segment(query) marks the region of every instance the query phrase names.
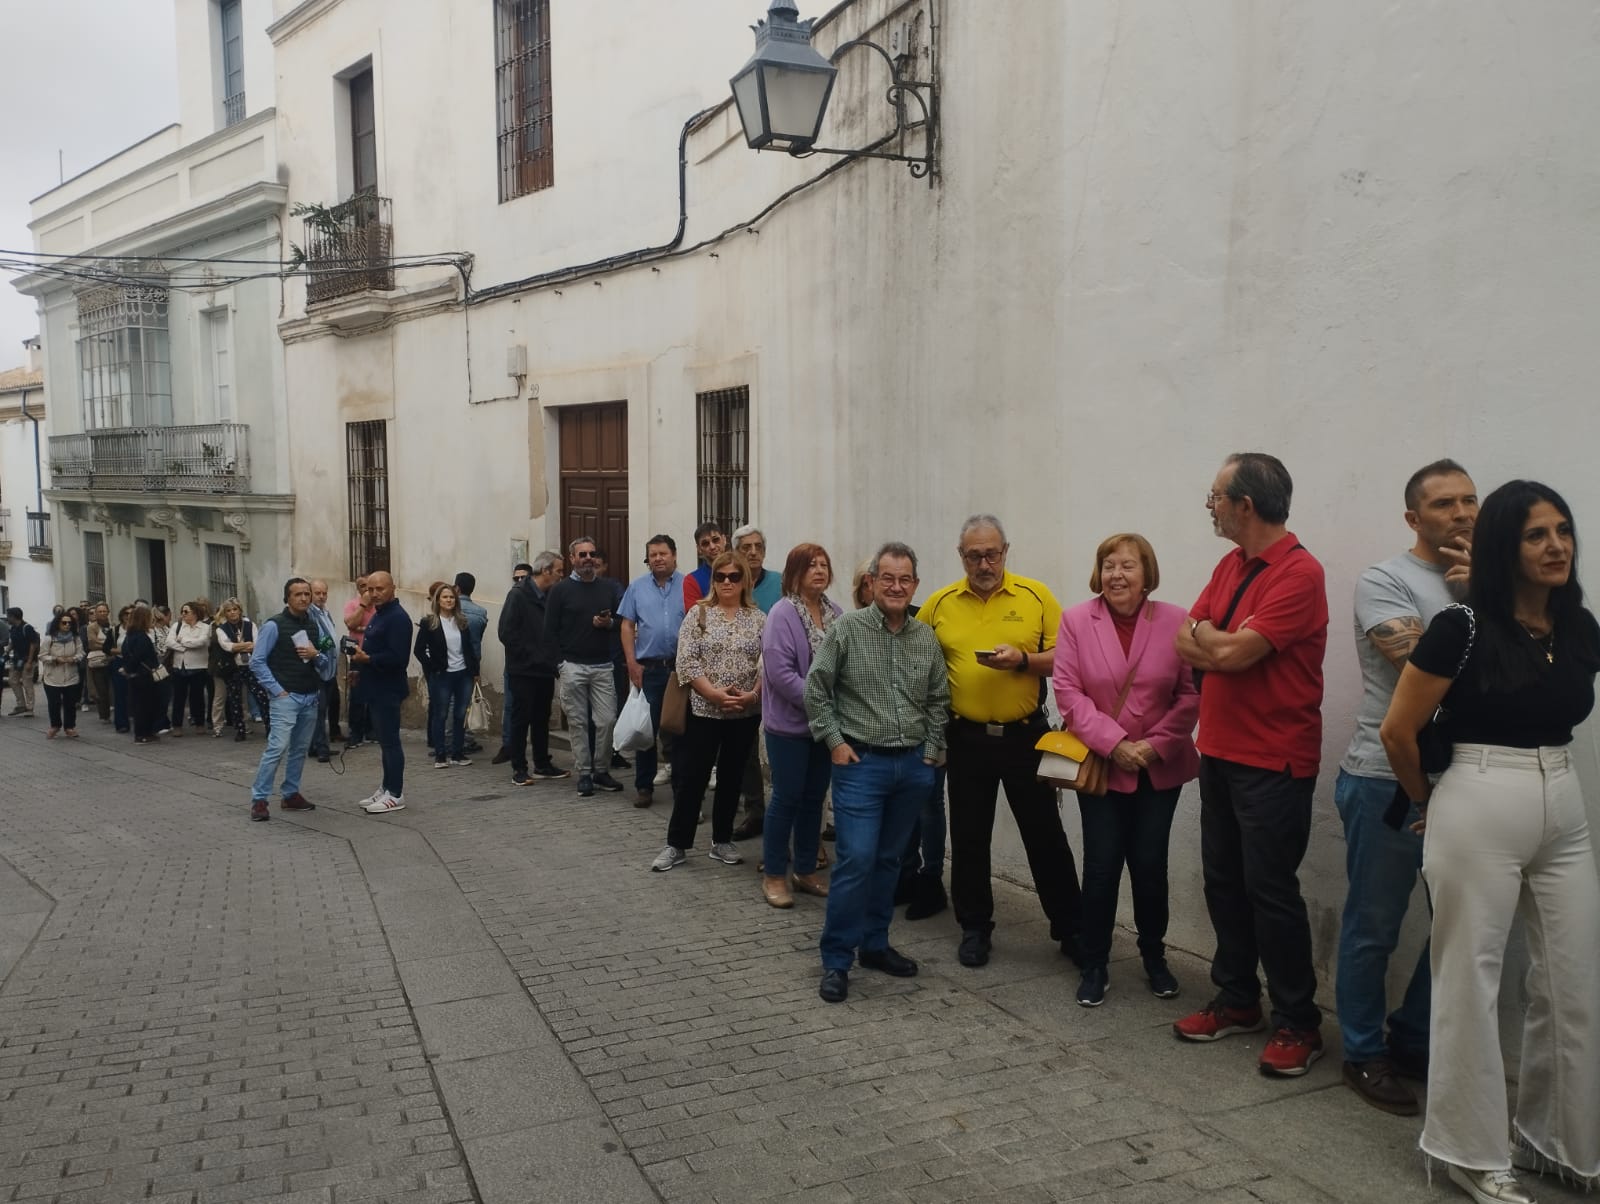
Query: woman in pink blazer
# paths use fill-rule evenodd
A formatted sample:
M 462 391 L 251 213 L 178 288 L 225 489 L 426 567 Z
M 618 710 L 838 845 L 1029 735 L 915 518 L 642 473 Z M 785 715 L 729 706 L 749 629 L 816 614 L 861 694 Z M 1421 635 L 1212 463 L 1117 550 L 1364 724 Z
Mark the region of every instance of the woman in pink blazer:
M 1168 923 L 1168 845 L 1171 825 L 1182 785 L 1198 776 L 1199 757 L 1192 739 L 1200 702 L 1190 669 L 1176 655 L 1172 641 L 1187 612 L 1180 606 L 1148 600 L 1160 580 L 1155 552 L 1144 536 L 1116 533 L 1100 544 L 1089 583 L 1098 596 L 1063 612 L 1057 640 L 1052 683 L 1064 727 L 1109 761 L 1109 789 L 1103 797 L 1078 794 L 1083 836 L 1083 972 L 1076 999 L 1084 1007 L 1100 1006 L 1109 985 L 1108 964 L 1123 864 L 1129 868 L 1139 946 L 1151 990 L 1160 998 L 1174 997 L 1180 989 L 1165 960 L 1164 939 Z

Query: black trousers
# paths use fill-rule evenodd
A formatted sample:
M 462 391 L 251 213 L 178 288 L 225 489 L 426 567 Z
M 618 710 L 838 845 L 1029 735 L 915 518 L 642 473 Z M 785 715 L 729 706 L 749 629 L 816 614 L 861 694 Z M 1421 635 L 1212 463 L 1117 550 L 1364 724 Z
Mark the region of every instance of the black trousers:
M 68 731 L 74 731 L 76 727 L 76 720 L 81 684 L 74 684 L 62 687 L 47 685 L 43 687 L 46 697 L 51 731 L 63 727 Z
M 1142 770 L 1134 792 L 1110 792 L 1100 797 L 1084 794 L 1077 795 L 1083 833 L 1083 954 L 1085 967 L 1106 965 L 1110 955 L 1123 867 L 1128 868 L 1140 954 L 1147 963 L 1163 958 L 1169 918 L 1168 855 L 1170 831 L 1181 788 L 1156 789 Z
M 1201 850 L 1205 897 L 1217 942 L 1211 977 L 1222 1003 L 1236 1007 L 1256 1007 L 1261 994 L 1258 966 L 1265 972 L 1274 1026 L 1311 1030 L 1320 1024 L 1308 915 L 1296 873 L 1309 843 L 1315 778 L 1294 778 L 1284 771 L 1265 770 L 1207 756 L 1201 761 Z
M 526 773 L 529 767 L 527 749 L 531 738 L 534 767 L 550 766 L 549 728 L 556 681 L 554 677 L 510 676 L 508 680 L 510 691 L 510 745 L 514 773 Z
M 1038 730 L 1018 728 L 1000 736 L 988 736 L 981 727 L 953 720 L 947 728 L 947 756 L 952 906 L 962 930 L 992 931 L 994 906 L 991 875 L 991 848 L 998 789 L 1002 786 L 1019 831 L 1041 906 L 1051 923 L 1052 940 L 1077 938 L 1082 926 L 1080 887 L 1074 857 L 1061 823 L 1054 789 L 1036 778 L 1040 755 L 1033 746 L 1045 729 L 1041 719 Z
M 164 718 L 159 684 L 152 679 L 147 671 L 141 668 L 134 671 L 134 676 L 127 679 L 133 733 L 136 739 L 147 739 L 155 736 L 158 722 Z
M 174 729 L 181 731 L 187 709 L 190 723 L 196 729 L 209 727 L 205 701 L 205 686 L 209 673 L 204 670 L 172 670 L 169 679 L 172 684 L 170 721 Z
M 717 770 L 718 780 L 712 807 L 712 843 L 730 843 L 745 764 L 753 752 L 760 725 L 760 715 L 728 719 L 703 718 L 690 712 L 686 718 L 686 728 L 675 749 L 673 782 L 674 800 L 666 843 L 682 850 L 693 846 L 697 821 L 713 767 Z

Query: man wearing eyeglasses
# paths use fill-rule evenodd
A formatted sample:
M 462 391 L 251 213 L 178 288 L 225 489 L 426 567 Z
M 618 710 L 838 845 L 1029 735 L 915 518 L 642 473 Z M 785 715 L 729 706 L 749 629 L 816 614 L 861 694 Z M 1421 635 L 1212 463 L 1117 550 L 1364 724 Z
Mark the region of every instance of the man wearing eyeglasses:
M 548 593 L 544 634 L 559 647 L 562 659 L 560 674 L 562 702 L 573 738 L 578 795 L 591 798 L 596 788 L 619 793 L 625 788 L 609 774 L 617 702 L 613 676 L 612 629 L 618 620 L 614 613 L 618 600 L 615 582 L 598 577 L 595 541 L 582 535 L 569 543 L 569 555 L 575 575 L 557 581 Z M 595 740 L 592 751 L 584 735 L 587 722 L 594 722 Z
M 949 674 L 950 707 L 948 773 L 952 903 L 962 934 L 957 960 L 967 968 L 985 965 L 991 954 L 994 906 L 991 875 L 991 848 L 998 789 L 1003 786 L 1022 841 L 1039 901 L 1051 924 L 1051 937 L 1075 963 L 1080 959 L 1081 895 L 1075 862 L 1061 822 L 1053 788 L 1037 779 L 1037 739 L 1049 728 L 1043 705 L 1062 610 L 1047 585 L 1006 571 L 1007 543 L 1002 525 L 994 515 L 977 514 L 962 525 L 957 549 L 967 576 L 928 597 L 916 618 L 932 628 L 939 641 Z
M 710 595 L 710 581 L 711 565 L 719 555 L 727 549 L 727 537 L 717 521 L 707 519 L 694 529 L 694 537 L 700 562 L 696 569 L 685 576 L 683 585 L 685 610 L 703 598 Z
M 888 942 L 900 856 L 944 756 L 948 679 L 938 642 L 928 627 L 911 620 L 907 610 L 918 583 L 916 554 L 902 542 L 885 543 L 873 560 L 874 602 L 835 620 L 827 629 L 807 677 L 804 696 L 811 734 L 830 748 L 837 860 L 831 876 L 820 948 L 823 972 L 818 996 L 833 1004 L 848 998 L 848 972 L 854 962 L 899 978 L 917 975 L 917 963 L 894 950 Z
M 1222 558 L 1175 639 L 1176 652 L 1202 674 L 1197 745 L 1200 751 L 1201 853 L 1206 903 L 1217 941 L 1210 975 L 1218 993 L 1209 1003 L 1172 1026 L 1180 1039 L 1206 1042 L 1263 1028 L 1258 967 L 1265 973 L 1273 1030 L 1260 1055 L 1259 1070 L 1270 1076 L 1302 1076 L 1323 1051 L 1308 914 L 1297 875 L 1310 838 L 1314 787 L 1321 755 L 1323 664 L 1329 618 L 1323 568 L 1287 528 L 1293 481 L 1281 461 L 1263 452 L 1229 455 L 1205 499 L 1215 534 L 1237 545 Z

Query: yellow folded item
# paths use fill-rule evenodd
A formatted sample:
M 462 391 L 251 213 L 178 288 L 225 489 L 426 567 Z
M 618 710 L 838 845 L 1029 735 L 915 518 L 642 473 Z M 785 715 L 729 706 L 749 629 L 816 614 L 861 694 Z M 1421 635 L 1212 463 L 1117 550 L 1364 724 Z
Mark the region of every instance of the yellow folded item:
M 1086 759 L 1090 751 L 1082 741 L 1070 731 L 1049 731 L 1036 742 L 1036 750 L 1081 763 Z

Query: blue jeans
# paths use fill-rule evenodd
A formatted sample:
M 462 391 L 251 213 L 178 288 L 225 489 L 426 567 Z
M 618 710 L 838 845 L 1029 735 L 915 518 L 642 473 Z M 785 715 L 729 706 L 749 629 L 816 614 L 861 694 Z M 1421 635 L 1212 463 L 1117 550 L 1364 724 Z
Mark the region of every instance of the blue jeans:
M 458 671 L 432 674 L 427 680 L 429 700 L 428 737 L 436 759 L 461 758 L 464 751 L 466 710 L 471 701 L 473 676 L 464 669 Z M 446 741 L 446 724 L 447 712 L 449 716 L 448 747 Z
M 378 695 L 368 700 L 368 717 L 371 730 L 380 747 L 384 789 L 397 799 L 403 797 L 405 759 L 400 737 L 400 715 L 402 699 L 396 696 Z
M 288 797 L 299 792 L 301 776 L 316 724 L 320 694 L 302 695 L 288 694 L 271 699 L 271 720 L 266 746 L 262 754 L 252 789 L 252 802 L 264 802 L 270 797 L 280 762 L 283 766 L 282 797 Z
M 665 691 L 672 670 L 663 664 L 642 666 L 642 681 L 641 688 L 649 704 L 653 727 L 658 735 L 648 748 L 635 753 L 635 787 L 639 790 L 652 789 L 658 766 L 657 741 L 664 744 L 669 737 L 660 731 L 661 713 Z
M 945 801 L 946 769 L 941 766 L 936 768 L 933 784 L 922 804 L 919 815 L 908 836 L 902 860 L 901 881 L 908 881 L 912 875 L 921 874 L 942 879 L 946 845 L 946 814 Z
M 1389 959 L 1396 948 L 1409 901 L 1422 864 L 1423 838 L 1409 830 L 1419 817 L 1413 807 L 1399 832 L 1383 823 L 1382 816 L 1396 793 L 1394 781 L 1353 775 L 1341 770 L 1337 776 L 1334 797 L 1346 833 L 1348 890 L 1342 918 L 1336 968 L 1336 1003 L 1347 1061 L 1364 1062 L 1385 1056 L 1386 977 Z M 1431 992 L 1430 949 L 1424 945 L 1400 1007 L 1388 1016 L 1388 1045 L 1420 1058 L 1428 1051 Z
M 767 807 L 763 831 L 763 874 L 782 878 L 790 869 L 790 845 L 792 836 L 795 872 L 807 876 L 815 871 L 820 837 L 823 800 L 830 784 L 831 762 L 827 745 L 804 737 L 787 736 L 768 731 L 764 733 L 772 780 L 770 801 Z
M 907 837 L 933 785 L 935 769 L 923 761 L 920 747 L 889 752 L 857 748 L 861 761 L 832 768 L 832 781 L 836 860 L 830 879 L 825 921 L 820 942 L 821 958 L 824 970 L 849 970 L 857 950 L 877 952 L 887 947 L 896 882 Z

